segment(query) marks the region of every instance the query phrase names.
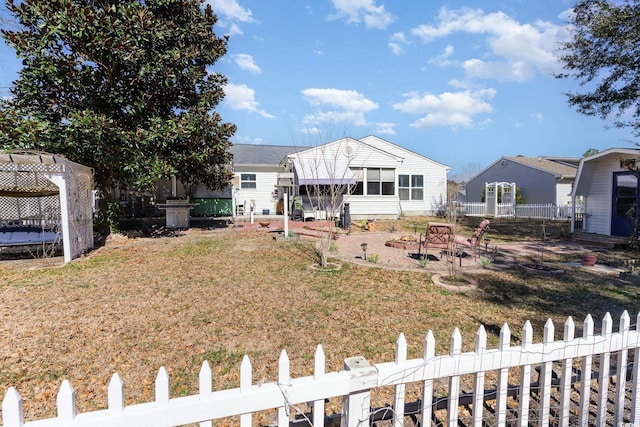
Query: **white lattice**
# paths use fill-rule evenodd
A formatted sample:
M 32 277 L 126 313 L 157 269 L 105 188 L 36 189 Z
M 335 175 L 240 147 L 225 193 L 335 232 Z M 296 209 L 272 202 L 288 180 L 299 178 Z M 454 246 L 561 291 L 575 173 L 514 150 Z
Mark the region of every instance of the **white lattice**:
M 92 173 L 91 169 L 56 155 L 36 152 L 0 151 L 0 226 L 15 225 L 39 226 L 43 229 L 57 229 L 62 231 L 65 263 L 93 247 L 92 200 L 91 194 L 93 186 Z

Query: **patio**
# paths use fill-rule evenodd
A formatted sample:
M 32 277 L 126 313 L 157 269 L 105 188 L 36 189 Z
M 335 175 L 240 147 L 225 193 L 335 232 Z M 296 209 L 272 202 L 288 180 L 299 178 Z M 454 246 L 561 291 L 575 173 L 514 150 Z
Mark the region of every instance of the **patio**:
M 459 271 L 472 274 L 490 271 L 512 270 L 522 263 L 531 263 L 548 262 L 551 255 L 560 255 L 569 260 L 562 266 L 568 268 L 579 268 L 595 270 L 617 276 L 625 269 L 600 264 L 590 267 L 581 265 L 582 255 L 586 252 L 607 252 L 596 242 L 590 242 L 552 239 L 544 240 L 537 241 L 500 243 L 483 242 L 477 250 L 477 258 L 472 251 L 466 247 L 462 257 L 456 257 L 455 261 Z M 338 229 L 336 243 L 337 249 L 331 256 L 344 261 L 366 265 L 373 267 L 400 270 L 423 270 L 435 273 L 447 271 L 447 257 L 442 249 L 428 249 L 428 262 L 420 263 L 417 249 L 404 249 L 384 245 L 388 241 L 409 235 L 419 239 L 420 233 L 379 231 L 370 232 L 358 230 L 348 233 L 344 230 Z M 328 223 L 324 221 L 313 221 L 307 222 L 289 221 L 288 226 L 290 231 L 303 238 L 316 239 L 321 236 Z M 246 222 L 237 222 L 233 228 L 244 230 L 283 231 L 284 221 L 280 218 L 263 218 L 257 215 L 253 224 Z M 362 246 L 363 242 L 367 244 L 367 257 L 377 255 L 377 262 L 365 261 Z M 264 228 L 259 224 L 265 220 L 269 221 L 269 228 Z M 491 259 L 490 263 L 483 265 L 483 258 Z M 420 250 L 424 255 L 424 247 Z

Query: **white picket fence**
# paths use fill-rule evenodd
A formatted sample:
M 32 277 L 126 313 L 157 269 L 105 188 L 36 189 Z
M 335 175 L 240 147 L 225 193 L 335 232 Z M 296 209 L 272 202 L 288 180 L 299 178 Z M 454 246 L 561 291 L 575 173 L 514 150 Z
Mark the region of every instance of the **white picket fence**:
M 391 386 L 395 389 L 392 409 L 388 411 L 395 427 L 403 426 L 405 416 L 405 386 L 418 382 L 423 393 L 415 414 L 421 426 L 430 426 L 434 420 L 439 425 L 457 426 L 459 421 L 467 425 L 526 426 L 532 423 L 543 426 L 552 425 L 640 425 L 640 333 L 637 326 L 631 329 L 629 315 L 624 311 L 616 333 L 610 314 L 603 317 L 600 334 L 594 334 L 594 323 L 590 315 L 584 320 L 581 337 L 575 337 L 575 324 L 569 317 L 564 325 L 563 339 L 555 340 L 554 324 L 549 319 L 545 325 L 542 343 L 533 343 L 533 326 L 528 322 L 524 325 L 519 346 L 511 346 L 511 333 L 507 323 L 501 328 L 498 348 L 488 350 L 486 330 L 481 326 L 476 334 L 475 351 L 463 353 L 460 331 L 456 328 L 452 335 L 449 354 L 436 356 L 434 336 L 431 331 L 425 337 L 423 358 L 407 359 L 407 344 L 402 333 L 397 341 L 395 361 L 370 366 L 363 357 L 347 358 L 344 371 L 325 373 L 325 355 L 319 345 L 315 355 L 315 370 L 312 376 L 291 379 L 289 371 L 289 360 L 285 351 L 281 352 L 277 382 L 253 384 L 251 363 L 246 355 L 240 365 L 240 388 L 212 391 L 212 372 L 207 362 L 203 363 L 199 379 L 200 389 L 198 395 L 170 398 L 168 372 L 161 367 L 155 382 L 155 402 L 124 406 L 123 383 L 115 373 L 108 388 L 108 409 L 77 414 L 73 387 L 65 379 L 57 395 L 57 418 L 24 422 L 21 397 L 13 387 L 7 391 L 2 404 L 3 426 L 8 427 L 88 426 L 174 426 L 200 422 L 202 427 L 211 425 L 211 420 L 239 416 L 240 426 L 252 426 L 254 412 L 277 408 L 277 426 L 289 426 L 295 415 L 308 405 L 314 409 L 306 414 L 305 425 L 322 426 L 331 418 L 325 417 L 325 399 L 343 396 L 341 424 L 347 427 L 369 425 L 375 414 L 370 406 L 371 392 L 380 387 Z M 448 382 L 447 398 L 434 399 L 434 388 L 443 378 Z M 471 390 L 464 394 L 462 375 L 473 378 Z M 489 373 L 494 373 L 497 381 L 489 383 Z M 443 410 L 436 404 L 443 401 L 447 404 Z M 518 385 L 508 383 L 518 376 Z M 488 385 L 494 386 L 493 393 L 486 390 Z M 491 407 L 492 411 L 483 410 L 483 404 Z M 463 406 L 472 407 L 470 411 L 463 411 Z M 631 380 L 626 379 L 629 366 Z
M 573 207 L 571 206 L 559 206 L 551 204 L 522 204 L 514 206 L 507 204 L 498 204 L 497 207 L 496 217 L 507 217 L 530 218 L 565 220 L 570 219 L 574 212 L 579 213 L 584 211 L 582 206 Z M 486 216 L 486 207 L 484 202 L 471 202 L 469 203 L 459 203 L 457 207 L 459 215 L 474 216 Z

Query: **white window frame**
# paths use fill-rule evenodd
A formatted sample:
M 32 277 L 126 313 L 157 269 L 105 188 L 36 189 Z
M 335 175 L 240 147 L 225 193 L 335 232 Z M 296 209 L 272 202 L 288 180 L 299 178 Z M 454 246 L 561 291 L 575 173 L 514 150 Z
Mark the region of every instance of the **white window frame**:
M 424 175 L 420 174 L 398 174 L 398 195 L 400 200 L 406 200 L 411 201 L 424 200 Z M 401 186 L 400 179 L 401 181 L 401 177 L 408 177 L 408 186 Z M 421 177 L 422 181 L 422 186 L 414 185 L 414 178 Z M 420 190 L 422 194 L 422 197 L 416 197 L 414 193 Z M 403 190 L 408 191 L 408 197 L 403 197 L 402 194 Z
M 254 173 L 242 173 L 240 176 L 240 187 L 243 189 L 256 189 L 257 187 L 257 175 Z

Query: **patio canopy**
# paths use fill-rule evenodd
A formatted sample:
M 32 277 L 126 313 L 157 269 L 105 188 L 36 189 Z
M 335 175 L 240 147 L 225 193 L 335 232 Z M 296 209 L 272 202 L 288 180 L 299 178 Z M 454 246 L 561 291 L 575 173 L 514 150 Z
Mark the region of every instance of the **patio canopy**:
M 320 158 L 294 158 L 294 166 L 297 179 L 298 185 L 356 185 L 356 178 L 354 172 L 350 170 L 347 161 L 339 159 L 331 159 L 327 160 Z

